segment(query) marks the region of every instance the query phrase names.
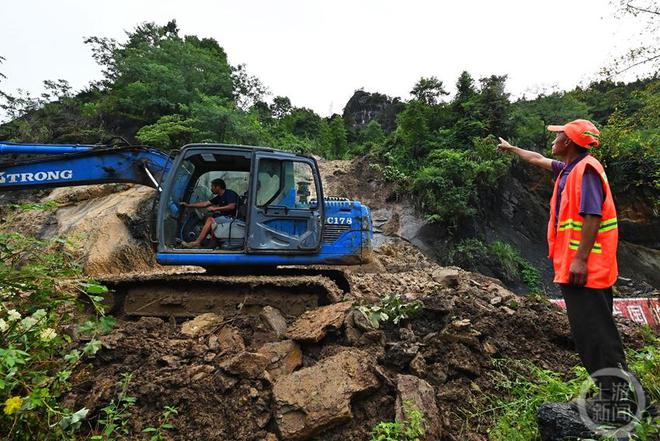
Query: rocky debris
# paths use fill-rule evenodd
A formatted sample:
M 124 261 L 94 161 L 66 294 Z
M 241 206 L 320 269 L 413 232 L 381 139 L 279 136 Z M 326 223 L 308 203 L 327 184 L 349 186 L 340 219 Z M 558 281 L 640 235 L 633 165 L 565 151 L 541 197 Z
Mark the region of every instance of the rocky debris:
M 355 346 L 363 346 L 368 345 L 371 340 L 361 338 L 371 332 L 376 331 L 363 313 L 357 310 L 352 310 L 346 317 L 344 325 L 345 325 L 344 331 L 348 344 Z
M 222 317 L 214 313 L 206 313 L 197 316 L 194 318 L 183 323 L 181 327 L 181 333 L 186 336 L 192 338 L 208 334 L 212 332 L 214 328 L 218 327 L 221 323 L 223 319 Z
M 411 361 L 409 365 L 411 373 L 412 373 L 416 376 L 420 377 L 424 377 L 426 375 L 428 367 L 424 358 L 421 354 L 417 354 Z
M 456 267 L 442 267 L 435 270 L 431 273 L 431 277 L 435 282 L 440 284 L 445 287 L 455 287 L 458 285 L 459 277 L 462 271 L 462 270 Z
M 423 422 L 425 430 L 423 439 L 429 441 L 440 439 L 442 430 L 442 426 L 438 410 L 435 399 L 435 391 L 431 385 L 415 376 L 409 375 L 397 375 L 397 381 L 396 420 L 400 422 L 409 419 L 409 412 L 414 409 L 419 411 L 424 415 Z
M 330 330 L 337 330 L 341 328 L 348 312 L 352 306 L 352 302 L 343 302 L 317 308 L 303 313 L 288 329 L 286 336 L 293 340 L 304 342 L 318 342 L 325 337 Z
M 382 364 L 394 367 L 401 370 L 406 369 L 409 364 L 417 355 L 420 349 L 420 344 L 404 341 L 390 342 L 386 344 L 386 351 L 383 357 L 379 360 Z
M 288 375 L 294 372 L 298 367 L 302 365 L 303 355 L 301 349 L 295 342 L 286 339 L 286 341 L 267 343 L 257 351 L 268 358 L 269 362 L 267 370 L 273 380 L 275 380 L 282 376 Z
M 445 341 L 452 342 L 457 342 L 476 348 L 481 346 L 480 342 L 478 338 L 481 334 L 480 332 L 472 328 L 470 319 L 464 319 L 460 320 L 456 320 L 452 322 L 441 331 L 439 338 Z
M 259 353 L 246 352 L 244 351 L 224 361 L 220 364 L 220 368 L 231 374 L 244 378 L 253 379 L 262 377 L 271 360 L 264 355 Z
M 281 312 L 277 309 L 270 306 L 265 306 L 262 310 L 259 315 L 263 322 L 267 326 L 274 332 L 278 339 L 282 338 L 286 334 L 287 328 L 287 324 L 285 319 Z
M 584 423 L 581 419 L 579 413 L 567 403 L 546 403 L 539 407 L 537 415 L 538 426 L 542 441 L 567 441 L 577 439 L 591 439 L 596 436 Z
M 295 372 L 276 381 L 273 387 L 273 397 L 275 401 L 275 420 L 283 440 L 305 439 L 323 430 L 352 419 L 351 400 L 356 394 L 377 388 L 381 384 L 371 368 L 373 361 L 367 353 L 354 349 L 350 349 L 321 360 L 315 365 Z
M 178 327 L 156 319 L 121 321 L 108 335 L 101 337 L 103 347 L 90 362 L 92 369 L 75 369 L 72 390 L 65 399 L 68 408 L 87 407 L 94 416 L 115 397 L 122 372 L 135 372 L 129 393 L 138 399 L 129 420 L 135 433 L 160 423 L 164 404 L 187 410 L 172 419 L 180 439 L 230 439 L 238 441 L 264 440 L 275 431 L 281 431 L 280 439 L 315 439 L 319 441 L 365 440 L 376 423 L 394 420 L 400 375 L 413 375 L 425 383 L 418 390 L 433 389 L 443 440 L 486 440 L 496 414 L 483 411 L 492 407 L 491 398 L 507 395 L 497 380 L 493 357 L 528 361 L 568 376 L 577 361 L 564 312 L 540 301 L 516 296 L 492 278 L 457 270 L 443 272 L 406 243 L 387 246 L 385 255 L 376 250 L 375 257 L 386 270 L 382 272 L 347 272 L 353 301 L 369 301 L 390 292 L 421 301 L 424 306 L 419 313 L 399 324 L 383 323 L 375 330 L 361 313 L 341 304 L 312 309 L 291 328 L 300 340 L 281 340 L 261 316 L 240 313 L 228 324 L 216 326 L 202 336 L 188 337 Z M 619 324 L 626 347 L 637 348 L 642 343 L 636 330 L 620 320 Z
M 231 354 L 240 352 L 245 350 L 245 344 L 243 339 L 238 330 L 230 326 L 225 326 L 220 330 L 219 334 L 210 336 L 208 345 L 211 350 L 216 351 L 220 354 Z

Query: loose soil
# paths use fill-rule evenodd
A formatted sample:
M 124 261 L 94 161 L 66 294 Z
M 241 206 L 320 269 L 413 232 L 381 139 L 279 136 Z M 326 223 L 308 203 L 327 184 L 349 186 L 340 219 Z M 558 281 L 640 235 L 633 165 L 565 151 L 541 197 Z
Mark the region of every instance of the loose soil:
M 379 388 L 353 397 L 351 421 L 318 431 L 314 440 L 367 440 L 372 427 L 379 422 L 393 419 L 396 394 L 396 376 L 401 373 L 415 375 L 433 385 L 442 426 L 443 440 L 485 440 L 493 415 L 485 412 L 489 396 L 501 396 L 502 392 L 492 374 L 496 358 L 530 360 L 539 366 L 569 375 L 577 360 L 564 313 L 545 303 L 517 296 L 506 289 L 497 280 L 453 268 L 443 268 L 436 265 L 407 243 L 400 241 L 388 244 L 375 252 L 376 263 L 367 274 L 358 271 L 347 274 L 353 287 L 350 299 L 356 304 L 390 293 L 397 293 L 422 301 L 425 306 L 420 314 L 396 327 L 364 331 L 357 329 L 346 320 L 344 325 L 331 331 L 318 343 L 300 343 L 303 355 L 302 368 L 313 366 L 338 353 L 359 348 L 375 360 L 373 367 L 380 380 Z M 133 374 L 128 393 L 137 399 L 128 421 L 134 434 L 147 427 L 158 426 L 164 406 L 176 406 L 179 412 L 172 422 L 176 428 L 169 435 L 172 439 L 247 440 L 278 439 L 278 427 L 274 418 L 273 379 L 228 372 L 226 364 L 236 352 L 256 353 L 263 345 L 279 339 L 256 315 L 239 314 L 207 333 L 192 338 L 182 334 L 180 323 L 153 318 L 122 322 L 103 339 L 103 349 L 73 376 L 74 387 L 65 402 L 73 408 L 88 407 L 96 417 L 102 407 L 116 397 L 122 373 Z M 225 327 L 240 334 L 245 346 L 222 352 L 216 344 Z M 638 347 L 641 343 L 635 327 L 625 322 L 618 322 L 627 347 Z M 289 327 L 297 317 L 286 316 Z

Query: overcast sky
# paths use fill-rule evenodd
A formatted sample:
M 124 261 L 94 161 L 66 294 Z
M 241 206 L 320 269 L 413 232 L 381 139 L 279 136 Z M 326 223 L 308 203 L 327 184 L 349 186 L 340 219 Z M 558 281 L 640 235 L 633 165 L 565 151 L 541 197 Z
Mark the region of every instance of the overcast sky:
M 453 93 L 455 81 L 462 70 L 468 70 L 475 78 L 493 74 L 509 74 L 508 90 L 515 96 L 549 87 L 567 89 L 596 77 L 598 70 L 614 56 L 628 47 L 636 29 L 631 21 L 615 20 L 613 8 L 607 0 L 500 1 L 342 0 L 260 0 L 224 1 L 123 0 L 103 1 L 77 0 L 0 0 L 0 16 L 3 22 L 0 37 L 0 55 L 6 58 L 0 69 L 7 77 L 0 85 L 3 90 L 10 92 L 20 88 L 39 94 L 43 79 L 67 79 L 76 90 L 100 77 L 100 71 L 83 39 L 92 35 L 124 39 L 126 32 L 142 21 L 153 21 L 162 24 L 175 17 L 182 33 L 214 38 L 225 48 L 231 64 L 245 63 L 250 73 L 259 77 L 273 94 L 289 96 L 294 105 L 308 107 L 323 115 L 333 112 L 340 113 L 355 89 L 361 88 L 407 99 L 409 91 L 420 76 L 438 76 Z

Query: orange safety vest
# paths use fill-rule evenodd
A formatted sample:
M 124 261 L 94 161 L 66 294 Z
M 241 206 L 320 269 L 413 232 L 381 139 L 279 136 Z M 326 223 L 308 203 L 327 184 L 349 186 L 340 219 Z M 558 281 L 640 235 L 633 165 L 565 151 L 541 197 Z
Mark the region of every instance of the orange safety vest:
M 550 205 L 550 219 L 548 224 L 547 235 L 549 250 L 549 258 L 553 260 L 555 274 L 554 283 L 567 284 L 569 280 L 569 269 L 581 241 L 583 218 L 579 213 L 581 197 L 582 177 L 587 166 L 593 167 L 601 178 L 604 194 L 604 199 L 601 221 L 596 240 L 587 261 L 587 288 L 608 288 L 614 284 L 618 275 L 617 259 L 618 229 L 616 210 L 611 192 L 603 166 L 593 157 L 589 155 L 578 162 L 567 177 L 565 187 L 562 193 L 558 223 L 556 216 L 556 207 L 559 178 L 556 179 L 554 190 Z

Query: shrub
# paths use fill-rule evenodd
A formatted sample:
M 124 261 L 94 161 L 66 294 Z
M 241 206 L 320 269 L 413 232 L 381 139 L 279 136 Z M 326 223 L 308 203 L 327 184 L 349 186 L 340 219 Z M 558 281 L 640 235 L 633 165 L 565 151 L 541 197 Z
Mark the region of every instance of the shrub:
M 489 437 L 494 441 L 526 441 L 539 438 L 536 415 L 539 405 L 546 402 L 565 402 L 577 396 L 586 381 L 591 381 L 584 367 L 574 367 L 573 378 L 566 379 L 556 372 L 540 368 L 528 361 L 503 359 L 493 361 L 495 368 L 490 374 L 500 390 L 510 395 L 510 399 L 491 397 L 492 408 L 498 417 L 489 432 Z M 660 348 L 660 339 L 650 334 L 648 338 L 648 345 L 637 351 L 629 351 L 627 355 L 630 369 L 640 381 L 656 404 L 660 401 Z M 635 421 L 631 441 L 644 441 L 656 439 L 660 436 L 660 417 L 649 417 Z
M 380 422 L 372 429 L 371 436 L 371 441 L 419 441 L 424 434 L 424 415 L 409 401 L 403 401 L 405 421 L 399 422 Z
M 466 269 L 484 272 L 490 272 L 507 282 L 516 282 L 521 281 L 533 292 L 541 292 L 542 288 L 540 271 L 521 256 L 518 250 L 508 243 L 497 241 L 487 244 L 477 238 L 469 238 L 461 241 L 449 252 L 448 263 L 456 265 Z
M 101 347 L 96 335 L 112 326 L 113 319 L 104 317 L 98 294 L 104 291 L 105 287 L 82 279 L 80 267 L 74 257 L 67 242 L 59 239 L 44 241 L 28 238 L 16 233 L 0 234 L 0 296 L 2 303 L 0 310 L 0 401 L 3 405 L 3 411 L 0 415 L 0 432 L 15 440 L 30 440 L 49 437 L 49 439 L 69 439 L 87 415 L 87 409 L 70 410 L 60 405 L 59 398 L 69 387 L 69 376 L 84 356 L 92 355 Z M 87 296 L 96 309 L 98 315 L 87 322 L 80 332 L 88 335 L 90 340 L 78 349 L 66 331 L 74 322 L 74 318 L 85 305 L 77 297 L 82 294 Z
M 401 320 L 404 320 L 418 313 L 422 306 L 420 301 L 407 302 L 399 295 L 395 294 L 391 294 L 382 298 L 379 305 L 363 305 L 357 308 L 369 321 L 375 328 L 379 327 L 381 323 L 391 323 L 395 325 L 399 324 Z

